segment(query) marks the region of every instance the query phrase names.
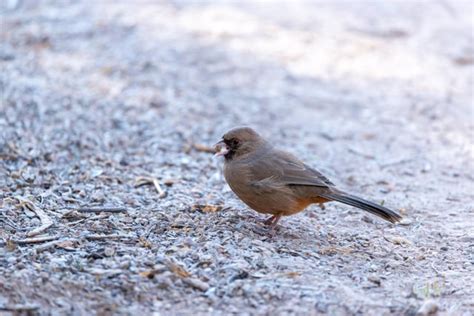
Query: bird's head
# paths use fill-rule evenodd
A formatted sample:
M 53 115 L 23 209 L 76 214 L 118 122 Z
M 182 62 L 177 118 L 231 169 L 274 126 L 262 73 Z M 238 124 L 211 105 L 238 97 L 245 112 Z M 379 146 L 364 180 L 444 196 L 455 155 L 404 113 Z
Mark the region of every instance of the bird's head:
M 222 140 L 215 144 L 215 149 L 216 153 L 215 156 L 224 156 L 227 161 L 249 154 L 257 150 L 261 146 L 265 144 L 265 140 L 256 132 L 252 129 L 248 127 L 239 127 L 230 130 L 222 136 Z

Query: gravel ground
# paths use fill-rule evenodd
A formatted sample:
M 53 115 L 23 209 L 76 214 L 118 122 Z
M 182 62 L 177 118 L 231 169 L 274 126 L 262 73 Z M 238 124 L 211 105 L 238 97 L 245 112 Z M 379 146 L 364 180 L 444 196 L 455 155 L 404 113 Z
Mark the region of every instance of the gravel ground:
M 215 4 L 180 1 L 8 1 L 1 3 L 0 206 L 0 313 L 59 314 L 85 315 L 90 314 L 230 314 L 426 315 L 437 309 L 440 315 L 474 315 L 474 216 L 473 4 L 459 1 L 415 2 L 247 2 L 221 1 Z M 262 216 L 246 208 L 227 187 L 221 173 L 222 163 L 207 151 L 227 129 L 245 123 L 318 168 L 342 188 L 400 211 L 407 219 L 396 227 L 348 206 L 332 203 L 323 210 L 316 206 L 281 221 L 272 238 L 261 223 Z

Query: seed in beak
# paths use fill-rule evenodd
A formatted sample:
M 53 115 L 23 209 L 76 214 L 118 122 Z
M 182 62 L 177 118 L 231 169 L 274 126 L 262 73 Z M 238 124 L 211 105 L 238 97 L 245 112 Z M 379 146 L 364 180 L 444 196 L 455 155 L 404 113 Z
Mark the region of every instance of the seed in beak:
M 219 141 L 215 146 L 215 152 L 216 152 L 214 156 L 216 157 L 221 156 L 225 156 L 229 151 L 229 149 L 227 145 L 222 141 Z

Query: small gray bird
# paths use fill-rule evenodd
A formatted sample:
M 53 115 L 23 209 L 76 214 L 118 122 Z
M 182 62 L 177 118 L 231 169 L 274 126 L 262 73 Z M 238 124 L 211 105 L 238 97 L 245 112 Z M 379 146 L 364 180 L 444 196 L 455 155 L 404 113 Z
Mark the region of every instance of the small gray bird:
M 265 223 L 273 228 L 282 216 L 287 216 L 295 214 L 303 210 L 309 205 L 315 203 L 320 204 L 331 201 L 336 201 L 362 209 L 393 223 L 400 221 L 402 217 L 392 210 L 377 204 L 349 194 L 337 189 L 333 183 L 318 171 L 308 166 L 291 154 L 275 148 L 252 129 L 247 127 L 242 127 L 229 130 L 215 146 L 216 156 L 224 156 L 225 160 L 224 167 L 224 176 L 232 191 L 245 203 L 251 208 L 258 212 L 272 215 Z

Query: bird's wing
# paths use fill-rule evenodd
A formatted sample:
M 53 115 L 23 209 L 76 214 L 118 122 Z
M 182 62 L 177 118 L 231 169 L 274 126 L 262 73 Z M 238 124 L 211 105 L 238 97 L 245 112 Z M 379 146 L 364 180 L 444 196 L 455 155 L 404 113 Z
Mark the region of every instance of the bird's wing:
M 272 194 L 278 192 L 282 192 L 286 189 L 288 189 L 278 178 L 274 176 L 270 176 L 270 177 L 259 180 L 251 181 L 250 185 L 252 186 L 253 192 L 259 195 L 270 194 Z
M 286 185 L 302 185 L 307 186 L 330 187 L 335 185 L 332 182 L 318 171 L 308 166 L 292 155 L 282 151 L 273 150 L 270 152 L 251 164 L 252 174 L 257 175 L 255 179 L 255 183 L 266 184 L 270 181 L 265 179 L 271 179 L 272 185 L 276 185 L 275 183 Z

